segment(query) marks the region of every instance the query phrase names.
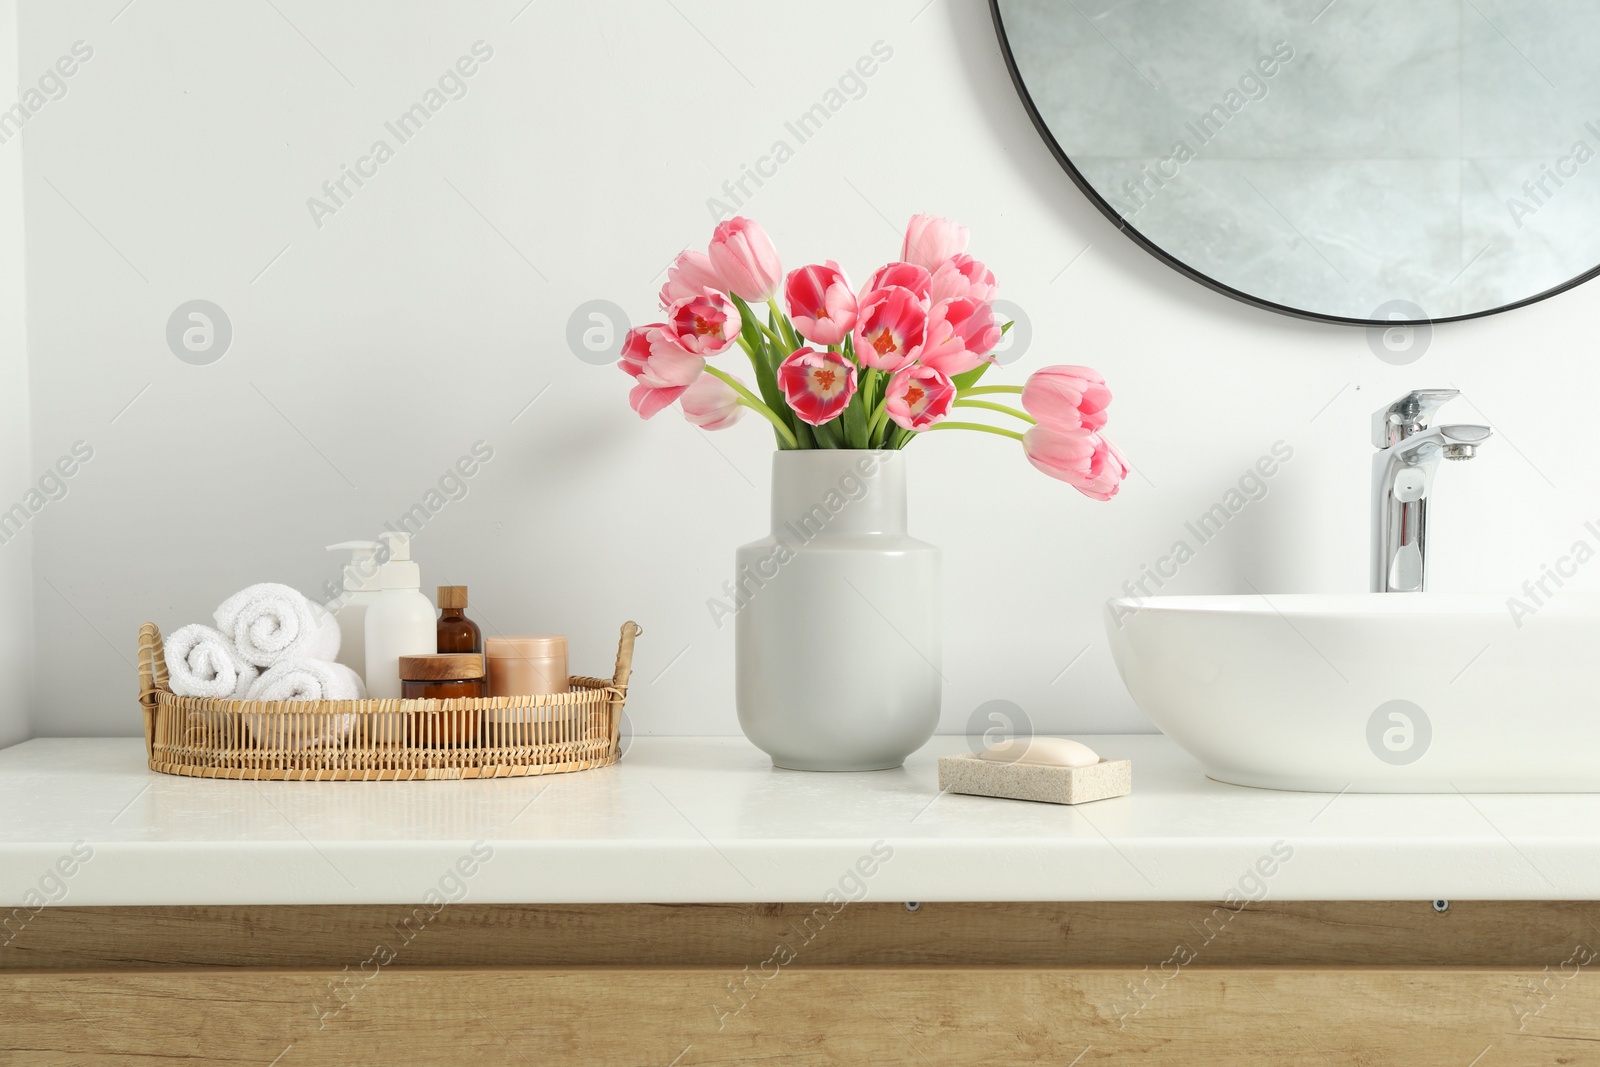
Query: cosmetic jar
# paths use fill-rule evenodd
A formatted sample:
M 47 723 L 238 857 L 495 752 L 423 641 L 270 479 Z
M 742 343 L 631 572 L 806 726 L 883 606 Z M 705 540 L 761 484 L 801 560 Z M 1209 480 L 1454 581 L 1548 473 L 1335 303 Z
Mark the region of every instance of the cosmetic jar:
M 489 696 L 552 695 L 566 693 L 568 689 L 567 642 L 563 635 L 532 635 L 488 638 L 485 645 Z
M 479 654 L 454 653 L 403 656 L 398 659 L 403 699 L 439 699 L 480 698 L 487 695 L 484 660 Z M 436 747 L 457 746 L 476 742 L 480 733 L 483 712 L 475 710 L 454 709 L 412 713 L 410 727 L 416 743 Z

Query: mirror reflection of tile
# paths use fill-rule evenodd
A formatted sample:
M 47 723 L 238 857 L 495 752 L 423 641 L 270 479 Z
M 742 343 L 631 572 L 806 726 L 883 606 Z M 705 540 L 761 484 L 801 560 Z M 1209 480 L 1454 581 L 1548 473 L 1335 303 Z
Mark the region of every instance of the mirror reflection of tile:
M 1030 95 L 1059 144 L 1095 189 L 1156 245 L 1221 283 L 1268 301 L 1326 315 L 1366 318 L 1390 301 L 1410 301 L 1432 319 L 1487 310 L 1532 296 L 1594 268 L 1600 255 L 1600 68 L 1588 56 L 1600 40 L 1600 6 L 1575 0 L 1527 4 L 1511 0 L 1294 0 L 999 0 L 1009 41 Z

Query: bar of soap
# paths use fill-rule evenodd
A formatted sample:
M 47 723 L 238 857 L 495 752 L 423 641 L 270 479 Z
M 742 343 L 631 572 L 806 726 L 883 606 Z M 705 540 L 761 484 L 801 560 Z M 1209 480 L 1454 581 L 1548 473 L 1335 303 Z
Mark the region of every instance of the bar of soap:
M 1025 738 L 1017 737 L 988 748 L 979 754 L 982 759 L 1003 763 L 1018 763 L 1034 765 L 1064 767 L 1085 767 L 1097 764 L 1100 760 L 1098 755 L 1086 745 L 1070 739 L 1057 737 L 1039 737 Z
M 1004 763 L 964 755 L 940 757 L 938 761 L 939 786 L 942 791 L 1000 798 L 1061 804 L 1078 804 L 1127 795 L 1131 790 L 1131 762 L 1125 759 L 1100 761 L 1084 768 L 1022 763 Z

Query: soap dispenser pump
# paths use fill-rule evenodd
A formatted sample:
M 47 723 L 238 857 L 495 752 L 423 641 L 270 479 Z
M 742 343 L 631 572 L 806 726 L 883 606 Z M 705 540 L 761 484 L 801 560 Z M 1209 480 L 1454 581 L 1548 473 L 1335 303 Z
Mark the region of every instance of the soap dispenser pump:
M 365 679 L 369 695 L 375 699 L 395 699 L 401 696 L 400 657 L 434 653 L 436 640 L 436 617 L 432 603 L 420 591 L 420 568 L 410 557 L 410 534 L 387 530 L 381 535 L 388 557 L 379 570 L 380 593 L 365 614 Z
M 354 540 L 326 546 L 327 551 L 348 551 L 351 557 L 342 570 L 342 582 L 336 590 L 330 581 L 328 589 L 332 597 L 326 606 L 333 611 L 341 632 L 341 641 L 337 661 L 359 673 L 365 672 L 365 618 L 367 611 L 376 600 L 381 590 L 378 555 L 383 547 L 378 541 Z

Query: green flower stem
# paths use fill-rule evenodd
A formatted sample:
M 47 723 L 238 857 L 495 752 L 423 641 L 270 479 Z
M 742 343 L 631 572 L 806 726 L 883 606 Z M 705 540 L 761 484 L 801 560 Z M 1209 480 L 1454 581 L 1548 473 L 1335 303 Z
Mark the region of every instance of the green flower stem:
M 796 437 L 775 412 L 729 374 L 708 365 L 705 371 L 725 382 L 739 394 L 741 403 L 760 414 L 772 424 L 791 449 L 799 447 Z
M 773 320 L 782 335 L 786 354 L 794 351 L 802 346 L 799 339 L 787 317 L 778 306 L 775 297 L 768 297 L 767 304 Z
M 757 320 L 757 324 L 769 340 L 777 349 L 781 350 L 786 347 L 785 343 L 771 328 Z
M 927 430 L 966 430 L 983 432 L 1011 438 L 1020 442 L 1024 439 L 1022 433 L 982 424 L 961 422 L 951 422 L 947 421 L 935 424 Z
M 761 379 L 762 362 L 764 358 L 764 349 L 760 348 L 746 337 L 742 331 L 737 340 L 739 345 L 745 352 L 756 375 L 758 384 Z
M 884 431 L 889 418 L 886 400 L 874 414 L 869 436 L 873 439 L 877 439 Z
M 976 386 L 958 390 L 958 397 L 965 397 L 989 394 L 1000 394 L 1004 393 L 1021 394 L 1024 387 L 1017 385 L 993 385 L 991 386 Z
M 759 352 L 753 347 L 746 351 L 759 388 L 762 379 L 764 353 Z
M 1011 415 L 1030 424 L 1036 424 L 1036 419 L 1022 411 L 1005 405 L 976 399 L 958 398 L 952 403 L 956 406 L 983 408 Z
M 773 340 L 775 350 L 775 361 L 780 361 L 806 343 L 799 340 L 789 321 L 778 308 L 774 299 L 768 299 L 767 304 L 769 311 L 768 323 L 763 328 Z
M 858 410 L 862 429 L 859 448 L 871 448 L 877 426 L 878 413 L 875 402 L 878 371 L 873 368 L 859 368 L 859 387 L 851 402 Z

